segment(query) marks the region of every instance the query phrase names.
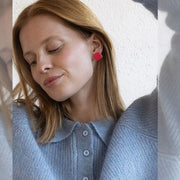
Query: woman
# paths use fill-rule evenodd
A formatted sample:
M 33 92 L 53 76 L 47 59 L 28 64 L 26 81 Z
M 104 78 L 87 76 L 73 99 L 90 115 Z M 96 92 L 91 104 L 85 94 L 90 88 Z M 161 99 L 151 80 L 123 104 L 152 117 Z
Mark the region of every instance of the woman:
M 122 115 L 124 107 L 118 88 L 114 59 L 113 47 L 109 38 L 101 25 L 91 10 L 78 0 L 51 0 L 53 1 L 40 0 L 26 8 L 20 15 L 17 20 L 13 29 L 13 44 L 15 59 L 15 64 L 19 75 L 20 81 L 14 91 L 17 96 L 16 104 L 13 109 L 13 129 L 14 141 L 13 145 L 14 169 L 14 179 L 49 179 L 53 180 L 66 179 L 81 179 L 85 180 L 92 179 L 139 179 L 156 179 L 157 175 L 156 171 L 157 151 L 156 122 L 156 91 L 151 95 L 138 100 Z

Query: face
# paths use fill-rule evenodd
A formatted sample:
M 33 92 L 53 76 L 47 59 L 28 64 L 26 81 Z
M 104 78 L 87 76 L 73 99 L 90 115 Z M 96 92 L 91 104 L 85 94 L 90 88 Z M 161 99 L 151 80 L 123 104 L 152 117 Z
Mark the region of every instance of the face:
M 34 17 L 21 29 L 20 36 L 20 41 L 24 56 L 25 60 L 29 63 L 33 79 L 37 82 L 48 95 L 53 99 L 57 101 L 63 101 L 67 99 L 84 93 L 90 90 L 93 84 L 93 71 L 95 64 L 92 58 L 92 50 L 93 44 L 91 40 L 91 37 L 87 39 L 83 38 L 80 33 L 64 25 L 60 20 L 50 16 L 42 15 Z

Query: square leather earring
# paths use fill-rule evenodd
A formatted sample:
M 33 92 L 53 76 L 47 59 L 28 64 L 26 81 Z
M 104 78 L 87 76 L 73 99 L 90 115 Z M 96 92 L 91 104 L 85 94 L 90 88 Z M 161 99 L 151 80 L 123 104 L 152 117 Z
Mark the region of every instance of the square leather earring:
M 102 54 L 99 52 L 97 52 L 94 54 L 93 55 L 94 60 L 98 61 L 103 58 Z

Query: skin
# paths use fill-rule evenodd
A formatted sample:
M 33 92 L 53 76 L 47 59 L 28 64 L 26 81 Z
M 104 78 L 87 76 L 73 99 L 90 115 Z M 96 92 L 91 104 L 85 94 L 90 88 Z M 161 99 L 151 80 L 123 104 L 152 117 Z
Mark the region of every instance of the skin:
M 33 78 L 51 98 L 55 100 L 61 102 L 70 99 L 72 109 L 73 121 L 87 122 L 96 120 L 100 118 L 100 116 L 95 110 L 93 87 L 94 79 L 93 75 L 96 64 L 92 57 L 95 52 L 102 52 L 103 47 L 100 41 L 95 34 L 92 34 L 91 37 L 85 39 L 80 33 L 66 26 L 57 18 L 45 15 L 41 15 L 34 17 L 21 29 L 20 36 L 20 41 L 22 48 L 25 60 L 30 64 L 32 76 Z M 50 77 L 60 77 L 49 84 L 44 84 L 45 80 Z

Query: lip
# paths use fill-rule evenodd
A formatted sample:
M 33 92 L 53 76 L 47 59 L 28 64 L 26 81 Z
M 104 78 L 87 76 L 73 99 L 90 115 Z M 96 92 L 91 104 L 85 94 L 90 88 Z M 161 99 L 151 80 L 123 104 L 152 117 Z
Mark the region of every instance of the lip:
M 53 76 L 49 77 L 46 79 L 45 80 L 43 83 L 43 85 L 47 87 L 51 87 L 51 86 L 55 85 L 58 80 L 61 79 L 62 75 L 63 77 L 63 74 L 58 76 Z

